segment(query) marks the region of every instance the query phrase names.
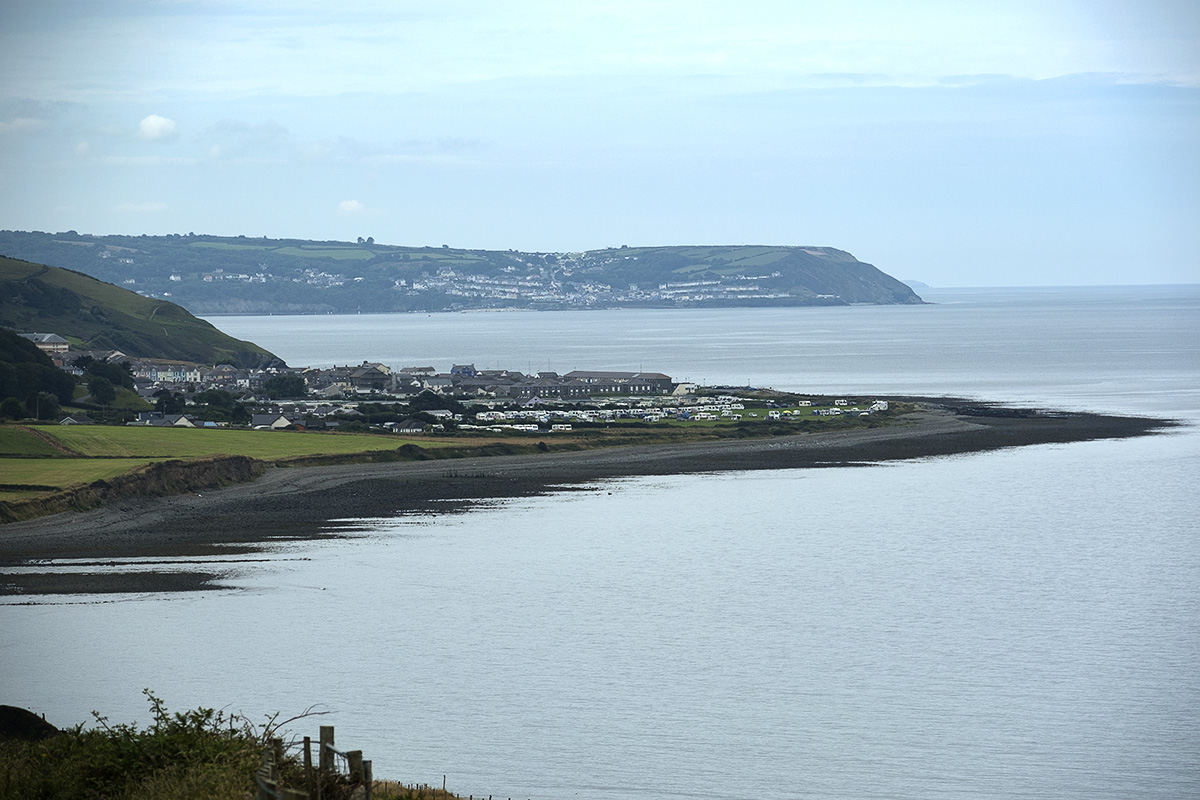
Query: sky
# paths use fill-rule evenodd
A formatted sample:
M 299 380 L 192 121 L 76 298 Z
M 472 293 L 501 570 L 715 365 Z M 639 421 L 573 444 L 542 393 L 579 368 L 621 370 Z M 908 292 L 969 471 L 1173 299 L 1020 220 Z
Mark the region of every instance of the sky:
M 837 247 L 897 277 L 943 286 L 1200 283 L 1200 4 L 1192 0 L 822 0 L 577 0 L 380 0 L 335 4 L 320 0 L 6 0 L 0 7 L 0 228 L 104 234 L 187 233 L 352 240 L 370 235 L 379 243 L 566 252 L 622 245 L 783 244 Z

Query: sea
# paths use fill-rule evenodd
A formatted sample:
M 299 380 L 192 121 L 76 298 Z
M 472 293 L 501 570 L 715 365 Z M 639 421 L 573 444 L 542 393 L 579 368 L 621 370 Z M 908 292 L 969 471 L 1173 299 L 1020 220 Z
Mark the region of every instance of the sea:
M 346 521 L 346 538 L 271 545 L 261 561 L 235 565 L 218 592 L 7 598 L 0 610 L 0 702 L 33 709 L 61 727 L 90 721 L 93 709 L 115 721 L 148 723 L 147 687 L 174 709 L 221 708 L 261 722 L 314 712 L 285 726 L 296 737 L 334 724 L 340 749 L 361 749 L 379 777 L 442 786 L 465 797 L 621 800 L 664 798 L 1113 798 L 1200 798 L 1200 285 L 928 290 L 923 306 L 225 317 L 209 320 L 232 335 L 257 342 L 296 366 L 380 362 L 396 367 L 463 364 L 526 371 L 643 370 L 706 384 L 860 396 L 920 395 L 980 398 L 1016 405 L 1179 419 L 1181 427 L 1150 437 L 1031 447 L 856 467 L 625 478 L 540 496 L 481 503 L 469 511 Z

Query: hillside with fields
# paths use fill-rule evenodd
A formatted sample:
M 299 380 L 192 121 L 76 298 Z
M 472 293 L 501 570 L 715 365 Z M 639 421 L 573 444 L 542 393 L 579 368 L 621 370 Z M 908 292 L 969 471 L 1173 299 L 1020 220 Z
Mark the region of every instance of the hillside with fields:
M 70 231 L 59 233 L 0 231 L 0 254 L 77 270 L 152 298 L 171 300 L 198 314 L 243 313 L 336 313 L 461 310 L 495 308 L 568 309 L 576 308 L 918 304 L 923 301 L 908 286 L 842 250 L 826 247 L 766 246 L 704 246 L 624 247 L 569 253 L 554 253 L 460 249 L 446 245 L 417 247 L 378 244 L 370 238 L 347 242 L 195 235 L 141 236 L 93 236 Z
M 199 319 L 180 306 L 166 300 L 150 298 L 72 270 L 0 256 L 0 326 L 14 331 L 55 333 L 67 339 L 75 350 L 115 349 L 133 357 L 165 359 L 207 364 L 225 363 L 241 367 L 260 367 L 283 364 L 277 357 L 257 345 L 228 336 L 209 323 Z

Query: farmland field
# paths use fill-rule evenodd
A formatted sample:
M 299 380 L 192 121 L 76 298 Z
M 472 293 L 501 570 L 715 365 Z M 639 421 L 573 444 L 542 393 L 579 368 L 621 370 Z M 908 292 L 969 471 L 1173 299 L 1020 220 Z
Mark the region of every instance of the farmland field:
M 0 426 L 0 458 L 15 456 L 36 456 L 53 457 L 63 455 L 52 446 L 27 429 L 10 426 Z
M 0 484 L 11 486 L 31 485 L 65 488 L 113 478 L 155 460 L 146 458 L 77 459 L 63 458 L 25 458 L 21 459 L 0 459 Z M 0 494 L 0 500 L 31 496 L 29 491 L 10 489 Z
M 375 257 L 375 253 L 370 250 L 361 248 L 336 248 L 282 247 L 276 248 L 274 252 L 287 255 L 317 258 L 324 257 L 332 258 L 336 260 L 369 260 Z
M 86 426 L 66 426 L 44 431 L 71 449 L 90 457 L 194 458 L 215 455 L 245 455 L 253 458 L 272 459 L 312 455 L 343 454 L 395 449 L 411 442 L 427 448 L 445 444 L 382 435 L 305 433 L 299 432 L 174 428 Z
M 386 435 L 301 433 L 297 432 L 92 426 L 48 426 L 38 429 L 39 433 L 57 440 L 67 450 L 75 452 L 77 456 L 58 450 L 29 429 L 0 425 L 0 486 L 0 501 L 26 499 L 47 493 L 50 487 L 66 488 L 112 478 L 151 462 L 175 459 L 190 459 L 221 455 L 240 455 L 266 460 L 322 455 L 344 455 L 384 450 L 394 450 L 406 444 L 417 444 L 425 449 L 448 446 L 454 442 L 422 441 Z

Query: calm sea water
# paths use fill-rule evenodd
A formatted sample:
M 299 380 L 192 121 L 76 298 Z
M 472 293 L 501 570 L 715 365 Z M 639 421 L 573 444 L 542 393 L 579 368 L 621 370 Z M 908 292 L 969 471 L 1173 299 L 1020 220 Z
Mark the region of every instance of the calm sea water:
M 84 720 L 94 708 L 117 720 L 148 719 L 140 689 L 150 686 L 176 708 L 227 705 L 255 716 L 319 705 L 332 713 L 295 732 L 335 723 L 341 745 L 363 749 L 379 775 L 436 783 L 465 794 L 531 798 L 751 797 L 756 798 L 1174 798 L 1200 795 L 1200 427 L 1200 287 L 930 291 L 928 307 L 214 319 L 228 333 L 255 340 L 297 365 L 355 362 L 532 369 L 647 369 L 701 381 L 816 391 L 969 395 L 1020 403 L 1173 416 L 1190 422 L 1176 433 L 1140 439 L 1039 447 L 863 468 L 642 478 L 599 483 L 589 491 L 489 504 L 467 514 L 378 520 L 352 540 L 281 546 L 272 561 L 230 576 L 231 591 L 179 597 L 42 598 L 46 604 L 0 608 L 0 667 L 6 703 L 31 707 L 63 725 Z

